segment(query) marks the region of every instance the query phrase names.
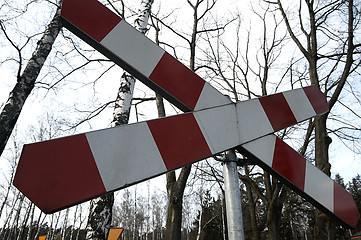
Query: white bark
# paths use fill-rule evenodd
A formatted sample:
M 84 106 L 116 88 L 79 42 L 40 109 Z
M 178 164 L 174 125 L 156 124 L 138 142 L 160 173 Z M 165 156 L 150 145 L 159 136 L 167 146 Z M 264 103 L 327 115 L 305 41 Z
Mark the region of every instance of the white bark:
M 61 230 L 59 234 L 61 235 L 61 239 L 65 239 L 66 235 L 65 236 L 66 232 L 67 225 L 68 221 L 69 209 L 70 208 L 66 209 L 65 216 L 64 215 L 63 225 Z
M 17 79 L 17 83 L 11 92 L 7 101 L 0 114 L 0 156 L 3 151 L 15 125 L 27 98 L 30 94 L 35 84 L 35 82 L 43 66 L 45 61 L 49 54 L 61 28 L 60 13 L 60 8 L 59 8 L 38 43 L 37 47 L 22 73 Z
M 138 17 L 135 21 L 134 25 L 137 30 L 144 34 L 147 32 L 147 28 L 149 16 L 151 11 L 151 7 L 153 3 L 153 0 L 142 0 L 140 7 L 138 11 Z
M 131 106 L 133 95 L 135 83 L 135 78 L 132 76 L 126 73 L 124 73 L 121 78 L 119 91 L 116 99 L 115 106 L 113 114 L 113 118 L 112 127 L 120 125 L 125 124 L 128 122 Z
M 87 234 L 86 239 L 106 239 L 110 227 L 112 215 L 112 210 L 114 202 L 114 193 L 110 193 L 93 200 L 92 199 L 87 228 Z M 134 89 L 135 81 L 134 77 L 126 73 L 124 73 L 121 78 L 120 86 L 116 100 L 113 116 L 112 126 L 116 126 L 128 123 L 129 116 Z M 136 29 L 145 34 L 153 0 L 142 0 L 138 13 L 138 17 L 134 24 Z
M 124 72 L 121 78 L 120 85 L 114 109 L 112 126 L 116 126 L 128 123 L 129 116 L 134 89 L 136 79 L 132 76 Z M 135 28 L 141 32 L 141 33 L 145 34 L 147 30 L 147 26 L 150 12 L 151 12 L 151 6 L 154 0 L 142 0 L 138 13 L 138 18 L 134 21 Z

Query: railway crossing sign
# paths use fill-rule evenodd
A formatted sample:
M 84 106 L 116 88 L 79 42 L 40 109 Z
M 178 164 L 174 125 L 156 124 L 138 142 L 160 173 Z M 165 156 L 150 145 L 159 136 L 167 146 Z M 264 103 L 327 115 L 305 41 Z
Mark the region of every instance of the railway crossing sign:
M 272 133 L 328 111 L 328 105 L 325 97 L 315 85 L 246 101 L 234 103 L 173 57 L 144 36 L 115 14 L 96 0 L 63 0 L 61 16 L 65 27 L 140 80 L 186 113 L 174 116 L 132 124 L 36 143 L 25 145 L 15 174 L 14 185 L 21 191 L 45 213 L 51 213 L 85 201 L 108 192 L 114 191 L 159 175 L 232 148 L 236 148 L 268 171 L 274 174 L 295 191 L 325 212 L 336 218 L 349 227 L 355 227 L 360 216 L 352 196 L 345 190 Z

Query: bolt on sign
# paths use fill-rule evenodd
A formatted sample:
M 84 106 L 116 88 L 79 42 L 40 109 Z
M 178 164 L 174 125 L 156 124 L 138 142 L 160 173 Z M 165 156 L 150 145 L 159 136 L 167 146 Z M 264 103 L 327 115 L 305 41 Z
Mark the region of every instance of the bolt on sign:
M 272 133 L 305 120 L 325 113 L 329 110 L 326 98 L 315 85 L 246 101 L 233 102 L 181 63 L 96 0 L 63 0 L 61 14 L 63 25 L 83 40 L 171 102 L 185 113 L 174 116 L 132 124 L 36 143 L 28 144 L 24 146 L 14 179 L 14 185 L 41 209 L 44 213 L 51 213 L 88 200 L 106 193 L 118 190 L 195 162 L 232 148 L 236 149 L 282 181 L 307 200 L 348 227 L 355 227 L 360 216 L 353 198 L 349 193 Z

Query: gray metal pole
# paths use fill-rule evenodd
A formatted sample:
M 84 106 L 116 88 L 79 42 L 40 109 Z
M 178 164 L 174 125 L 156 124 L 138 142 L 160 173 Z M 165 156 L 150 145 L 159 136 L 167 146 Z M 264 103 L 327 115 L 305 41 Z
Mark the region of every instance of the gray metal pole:
M 228 233 L 228 240 L 244 240 L 244 234 L 242 213 L 240 188 L 237 167 L 236 156 L 234 150 L 230 150 L 226 152 L 226 159 L 223 166 L 224 181 L 225 189 L 226 213 L 227 217 Z

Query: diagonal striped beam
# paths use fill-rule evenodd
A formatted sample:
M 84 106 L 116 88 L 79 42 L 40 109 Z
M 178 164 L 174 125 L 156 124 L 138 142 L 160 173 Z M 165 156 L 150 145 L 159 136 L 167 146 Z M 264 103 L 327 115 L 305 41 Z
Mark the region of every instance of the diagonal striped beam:
M 39 207 L 43 212 L 50 213 L 84 201 L 107 192 L 114 191 L 178 168 L 232 148 L 309 118 L 322 113 L 327 109 L 317 105 L 322 99 L 312 100 L 306 95 L 316 87 L 308 87 L 252 100 L 224 105 L 169 117 L 92 132 L 43 142 L 25 145 L 18 166 L 14 180 L 14 185 Z M 270 112 L 274 105 L 280 103 L 276 119 Z M 283 119 L 290 115 L 289 120 L 279 122 L 279 118 Z M 298 102 L 297 108 L 292 106 L 293 102 Z
M 228 98 L 224 96 L 201 78 L 153 42 L 144 36 L 138 31 L 106 7 L 96 0 L 63 0 L 61 14 L 63 25 L 85 41 L 101 53 L 110 59 L 151 88 L 162 95 L 169 101 L 183 111 L 197 110 L 209 107 L 226 104 L 231 102 Z
M 245 144 L 237 148 L 242 153 L 254 160 L 267 171 L 272 173 L 289 186 L 301 196 L 323 211 L 337 217 L 341 222 L 345 223 L 349 226 L 355 228 L 360 217 L 356 204 L 351 195 L 343 188 L 338 184 L 329 178 L 329 177 L 276 136 L 269 135 Z
M 320 115 L 328 111 L 328 105 L 325 97 L 316 86 L 311 86 L 304 88 L 288 91 L 251 100 L 245 101 L 240 104 L 237 103 L 237 109 L 238 115 L 242 116 L 239 121 L 240 129 L 242 129 L 242 133 L 240 135 L 243 143 L 254 139 L 254 135 L 263 136 L 268 133 L 275 132 L 279 130 L 305 120 L 313 116 Z

